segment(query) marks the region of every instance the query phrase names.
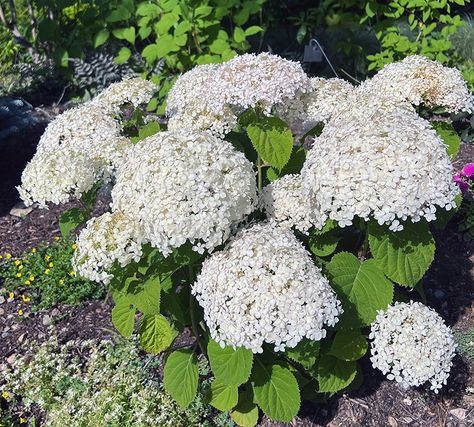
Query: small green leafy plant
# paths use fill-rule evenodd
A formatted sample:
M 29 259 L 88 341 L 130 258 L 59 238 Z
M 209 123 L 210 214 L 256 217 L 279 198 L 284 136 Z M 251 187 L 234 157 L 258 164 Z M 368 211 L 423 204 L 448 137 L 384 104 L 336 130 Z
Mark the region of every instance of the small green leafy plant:
M 32 248 L 24 253 L 20 258 L 16 259 L 7 253 L 2 255 L 0 262 L 0 276 L 3 280 L 7 292 L 17 298 L 23 312 L 29 307 L 34 310 L 40 308 L 48 308 L 60 303 L 75 305 L 85 300 L 105 297 L 105 288 L 99 284 L 76 276 L 71 263 L 72 256 L 75 250 L 76 246 L 72 239 L 58 239 L 49 245 L 41 245 L 36 248 Z

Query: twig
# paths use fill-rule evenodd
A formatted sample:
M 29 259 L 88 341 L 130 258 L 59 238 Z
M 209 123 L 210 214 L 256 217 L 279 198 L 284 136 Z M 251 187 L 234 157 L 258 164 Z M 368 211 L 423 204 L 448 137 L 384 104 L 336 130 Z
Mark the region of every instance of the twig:
M 358 84 L 362 83 L 360 82 L 362 81 L 360 81 L 351 75 L 346 71 L 342 68 L 341 67 L 341 71 L 347 76 Z

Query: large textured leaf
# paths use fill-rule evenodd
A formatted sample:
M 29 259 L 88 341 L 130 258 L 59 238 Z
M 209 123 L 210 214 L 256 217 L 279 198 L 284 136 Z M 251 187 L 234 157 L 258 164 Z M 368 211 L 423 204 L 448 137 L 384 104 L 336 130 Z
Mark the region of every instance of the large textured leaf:
M 247 132 L 254 148 L 263 160 L 270 165 L 280 170 L 285 166 L 290 159 L 293 147 L 293 136 L 286 123 L 279 119 L 274 117 L 263 117 L 257 122 L 249 124 L 247 128 Z
M 254 364 L 252 375 L 252 383 L 256 402 L 268 417 L 275 421 L 290 422 L 298 413 L 300 406 L 300 393 L 297 381 L 295 377 L 290 370 L 279 365 L 264 365 L 259 361 Z
M 238 390 L 237 386 L 230 386 L 225 384 L 221 382 L 216 378 L 212 383 L 210 388 L 209 403 L 216 408 L 222 411 L 226 411 L 231 409 L 237 404 L 238 400 Z
M 370 259 L 363 262 L 359 261 L 352 253 L 342 252 L 333 256 L 330 262 L 326 266 L 329 273 L 332 278 L 332 282 L 343 305 L 345 319 L 349 327 L 354 327 L 359 323 L 363 325 L 370 324 L 375 318 L 377 311 L 381 309 L 385 309 L 392 301 L 393 297 L 393 284 L 385 277 L 376 260 Z
M 433 121 L 431 123 L 433 127 L 441 138 L 447 147 L 447 153 L 453 160 L 457 155 L 459 151 L 461 143 L 461 139 L 451 124 L 446 122 L 440 121 Z
M 302 365 L 306 369 L 311 368 L 316 362 L 318 355 L 319 355 L 320 343 L 316 341 L 312 341 L 307 339 L 303 339 L 303 340 L 299 342 L 297 346 L 293 348 L 286 348 L 285 354 L 291 359 Z
M 216 378 L 225 384 L 237 386 L 246 382 L 250 375 L 252 368 L 253 355 L 250 350 L 243 348 L 238 348 L 235 350 L 229 346 L 222 348 L 214 340 L 210 340 L 207 349 L 209 359 L 212 371 Z
M 160 279 L 158 275 L 152 275 L 146 279 L 136 287 L 135 292 L 130 294 L 130 299 L 140 312 L 151 315 L 158 314 L 160 313 L 160 307 L 161 285 Z
M 170 354 L 166 362 L 164 369 L 164 386 L 166 390 L 176 401 L 181 407 L 185 408 L 192 402 L 196 395 L 198 382 L 198 370 L 196 354 L 191 350 L 177 350 Z
M 330 349 L 329 354 L 343 360 L 348 361 L 360 359 L 362 357 L 366 354 L 368 346 L 365 337 L 361 335 L 359 330 L 341 330 L 336 333 Z
M 171 345 L 176 335 L 176 331 L 171 326 L 166 318 L 158 313 L 154 315 L 144 315 L 140 320 L 139 328 L 140 340 L 141 345 L 146 351 L 153 354 L 157 354 L 166 349 Z
M 338 243 L 341 239 L 341 237 L 337 236 L 330 232 L 322 234 L 311 234 L 309 242 L 311 252 L 316 256 L 321 257 L 329 256 L 336 250 Z
M 126 337 L 131 337 L 133 330 L 136 311 L 135 307 L 126 299 L 123 298 L 118 300 L 116 304 L 112 310 L 112 322 L 117 329 L 122 335 Z
M 239 426 L 244 427 L 254 427 L 257 423 L 259 414 L 257 405 L 252 401 L 252 396 L 247 393 L 239 393 L 238 402 L 237 406 L 234 408 L 230 414 L 235 423 Z
M 336 392 L 345 388 L 354 380 L 357 372 L 356 362 L 352 361 L 344 361 L 329 355 L 323 355 L 318 363 L 317 374 L 317 378 L 320 392 Z
M 399 284 L 412 287 L 416 285 L 428 269 L 434 259 L 435 249 L 435 243 L 426 221 L 421 221 L 414 224 L 409 221 L 405 222 L 403 231 L 391 232 L 387 227 L 378 225 L 375 221 L 369 224 L 369 242 L 371 253 L 381 266 L 386 276 Z
M 59 226 L 61 233 L 64 237 L 68 237 L 70 233 L 74 230 L 80 225 L 84 224 L 87 220 L 88 216 L 87 217 L 87 212 L 78 208 L 71 208 L 71 209 L 64 211 L 61 215 L 59 219 Z

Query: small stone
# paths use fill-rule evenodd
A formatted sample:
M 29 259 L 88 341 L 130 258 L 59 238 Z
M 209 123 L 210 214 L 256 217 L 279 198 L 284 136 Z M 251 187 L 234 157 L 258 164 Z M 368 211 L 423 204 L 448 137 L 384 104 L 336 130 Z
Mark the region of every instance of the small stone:
M 42 324 L 45 326 L 51 325 L 52 321 L 51 317 L 48 315 L 44 315 L 42 320 Z
M 18 202 L 10 211 L 10 215 L 21 218 L 26 216 L 33 211 L 33 206 L 26 207 L 24 203 L 22 202 Z
M 457 408 L 449 411 L 450 414 L 454 416 L 460 420 L 464 420 L 466 417 L 466 410 L 462 408 Z
M 6 360 L 8 364 L 12 365 L 14 362 L 16 358 L 16 356 L 17 355 L 13 354 L 9 356 Z
M 3 316 L 5 312 L 3 308 L 0 308 L 0 316 Z
M 409 417 L 403 417 L 403 419 L 405 422 L 405 423 L 409 424 L 413 422 L 413 419 Z
M 403 400 L 403 401 L 406 405 L 411 406 L 412 402 L 412 400 L 408 397 L 404 399 Z
M 0 294 L 0 304 L 2 304 L 6 301 L 5 300 L 4 296 L 1 296 Z
M 20 343 L 22 343 L 25 337 L 26 333 L 23 333 L 23 334 L 19 336 L 18 341 Z
M 52 316 L 54 317 L 59 315 L 62 313 L 56 308 L 52 310 L 51 315 Z
M 388 423 L 390 426 L 391 427 L 397 427 L 398 425 L 398 423 L 393 417 L 389 416 L 388 419 Z

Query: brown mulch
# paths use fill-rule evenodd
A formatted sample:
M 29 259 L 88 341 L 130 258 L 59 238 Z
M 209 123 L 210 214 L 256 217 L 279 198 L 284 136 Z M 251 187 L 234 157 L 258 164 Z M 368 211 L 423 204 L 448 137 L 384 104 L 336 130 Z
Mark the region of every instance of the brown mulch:
M 387 426 L 392 427 L 463 427 L 474 426 L 474 363 L 461 356 L 456 356 L 448 385 L 437 395 L 425 388 L 404 391 L 394 383 L 385 380 L 380 373 L 373 370 L 367 357 L 362 361 L 365 380 L 363 386 L 358 390 L 331 398 L 327 401 L 318 403 L 304 403 L 300 414 L 290 425 L 296 426 L 365 427 Z M 85 302 L 77 307 L 63 306 L 30 314 L 20 322 L 16 315 L 16 305 L 7 302 L 0 305 L 0 365 L 27 351 L 32 340 L 45 341 L 54 332 L 62 343 L 74 339 L 79 340 L 109 338 L 115 334 L 110 318 L 110 303 L 101 301 Z M 463 241 L 453 222 L 445 231 L 434 230 L 437 247 L 435 260 L 424 281 L 424 288 L 428 305 L 434 307 L 451 327 L 460 331 L 474 327 L 474 246 Z M 48 210 L 35 209 L 24 219 L 13 217 L 7 213 L 18 201 L 18 197 L 11 187 L 19 183 L 18 170 L 14 177 L 5 181 L 0 178 L 0 219 L 0 253 L 10 252 L 17 257 L 25 250 L 43 241 L 50 242 L 58 233 L 58 218 L 62 210 L 75 205 L 74 203 L 59 207 L 53 206 Z M 474 160 L 474 146 L 463 144 L 456 163 L 457 169 Z M 105 193 L 99 199 L 99 210 L 105 209 L 108 200 Z M 261 425 L 267 427 L 286 425 L 263 419 Z M 18 161 L 16 167 L 23 163 Z

